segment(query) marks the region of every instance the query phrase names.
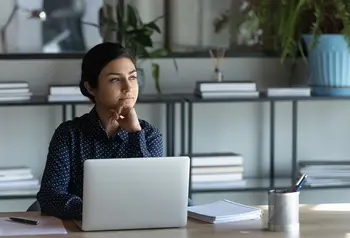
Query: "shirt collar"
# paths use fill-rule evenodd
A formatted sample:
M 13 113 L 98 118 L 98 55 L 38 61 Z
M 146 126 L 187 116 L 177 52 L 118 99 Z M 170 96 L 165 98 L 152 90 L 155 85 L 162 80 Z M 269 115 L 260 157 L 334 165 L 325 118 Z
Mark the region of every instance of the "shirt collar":
M 106 132 L 105 131 L 101 120 L 100 119 L 96 110 L 96 109 L 95 105 L 90 112 L 89 111 L 88 117 L 91 123 L 93 132 L 97 134 L 95 135 L 101 136 L 99 135 L 107 136 Z M 119 129 L 117 132 L 112 138 L 118 137 L 124 141 L 127 140 L 128 136 L 128 132 L 122 129 Z

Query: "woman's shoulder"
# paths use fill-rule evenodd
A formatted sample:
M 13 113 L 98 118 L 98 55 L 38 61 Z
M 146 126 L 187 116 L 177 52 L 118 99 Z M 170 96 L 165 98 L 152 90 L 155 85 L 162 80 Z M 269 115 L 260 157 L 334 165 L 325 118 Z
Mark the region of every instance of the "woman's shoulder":
M 147 134 L 153 134 L 155 133 L 161 135 L 161 133 L 159 129 L 157 127 L 150 123 L 145 120 L 139 119 L 139 122 L 141 127 L 145 132 Z
M 65 121 L 60 124 L 59 125 L 56 129 L 55 132 L 56 133 L 66 136 L 72 135 L 76 133 L 76 132 L 80 132 L 84 126 L 88 126 L 86 125 L 87 119 L 85 113 L 83 116 L 74 118 L 75 119 Z

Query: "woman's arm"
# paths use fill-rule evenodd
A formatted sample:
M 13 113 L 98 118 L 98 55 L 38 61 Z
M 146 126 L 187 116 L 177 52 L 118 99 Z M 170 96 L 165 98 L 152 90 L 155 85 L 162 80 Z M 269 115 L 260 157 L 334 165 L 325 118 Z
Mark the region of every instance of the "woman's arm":
M 70 178 L 70 163 L 71 163 L 69 142 L 70 144 L 68 123 L 62 123 L 56 130 L 51 140 L 46 163 L 41 183 L 41 188 L 37 195 L 37 199 L 43 213 L 61 218 L 71 219 L 74 218 L 80 218 L 82 213 L 82 201 L 80 197 L 68 193 L 68 189 Z
M 140 131 L 129 133 L 128 152 L 128 157 L 132 158 L 133 157 L 163 157 L 163 142 L 162 135 L 159 130 L 150 124 L 144 121 L 140 123 L 142 128 Z

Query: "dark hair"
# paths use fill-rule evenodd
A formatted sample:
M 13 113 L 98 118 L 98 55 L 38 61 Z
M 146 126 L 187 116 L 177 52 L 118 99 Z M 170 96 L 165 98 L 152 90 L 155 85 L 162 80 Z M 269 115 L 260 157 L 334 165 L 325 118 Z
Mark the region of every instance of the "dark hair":
M 109 42 L 105 42 L 95 46 L 88 51 L 85 55 L 82 61 L 81 72 L 81 79 L 79 85 L 81 93 L 95 103 L 94 96 L 90 94 L 84 85 L 84 82 L 88 82 L 91 88 L 98 88 L 98 78 L 100 73 L 105 66 L 111 61 L 120 58 L 127 58 L 131 60 L 135 65 L 135 59 L 132 52 L 122 46 L 121 44 Z

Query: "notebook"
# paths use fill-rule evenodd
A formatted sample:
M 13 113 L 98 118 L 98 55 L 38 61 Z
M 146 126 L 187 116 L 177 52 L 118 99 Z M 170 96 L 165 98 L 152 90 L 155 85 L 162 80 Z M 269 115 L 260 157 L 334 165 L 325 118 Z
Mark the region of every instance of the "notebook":
M 57 218 L 49 216 L 34 216 L 30 217 L 16 216 L 15 217 L 27 218 L 39 221 L 39 225 L 33 225 L 20 223 L 11 221 L 8 217 L 0 217 L 0 236 L 13 236 L 46 235 L 63 234 L 67 234 L 67 231 L 64 226 L 61 220 Z
M 235 222 L 240 221 L 261 219 L 262 213 L 263 213 L 262 209 L 257 208 L 237 203 L 227 200 L 222 200 L 215 202 L 196 206 L 188 207 L 188 217 L 205 222 L 210 223 L 218 223 Z

